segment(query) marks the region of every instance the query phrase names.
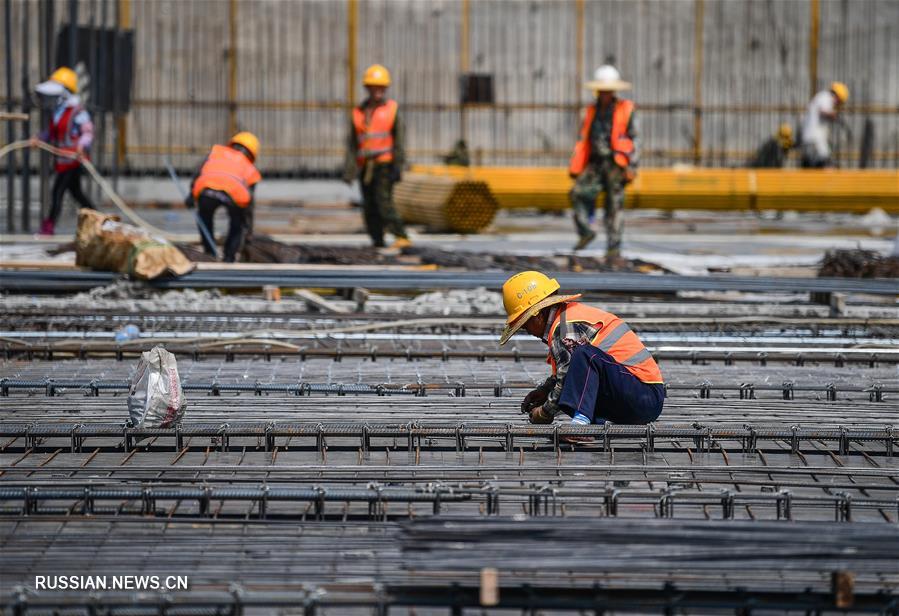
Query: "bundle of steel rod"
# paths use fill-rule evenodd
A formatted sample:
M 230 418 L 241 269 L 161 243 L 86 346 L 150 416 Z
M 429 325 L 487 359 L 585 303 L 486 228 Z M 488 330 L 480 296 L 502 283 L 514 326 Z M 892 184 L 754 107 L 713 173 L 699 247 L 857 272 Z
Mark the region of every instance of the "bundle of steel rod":
M 498 205 L 485 182 L 466 179 L 459 179 L 418 174 L 406 174 L 402 182 L 396 185 L 393 195 L 397 211 L 405 222 L 424 225 L 434 231 L 449 231 L 459 233 L 478 233 L 491 224 L 498 209 Z
M 292 396 L 334 395 L 339 396 L 373 395 L 380 396 L 407 395 L 422 397 L 435 394 L 451 395 L 457 397 L 482 394 L 492 389 L 494 398 L 512 395 L 518 390 L 521 397 L 535 386 L 534 382 L 501 380 L 492 383 L 439 382 L 396 382 L 374 383 L 346 382 L 262 382 L 258 380 L 249 383 L 207 382 L 190 381 L 181 385 L 184 391 L 212 395 L 249 393 L 258 396 L 277 394 Z M 798 394 L 810 393 L 825 396 L 828 401 L 862 399 L 880 403 L 899 393 L 899 386 L 892 387 L 881 383 L 866 385 L 838 385 L 831 382 L 814 385 L 786 381 L 778 385 L 758 385 L 746 382 L 726 383 L 704 381 L 696 384 L 664 383 L 667 397 L 683 397 L 707 399 L 727 393 L 738 395 L 740 399 L 772 399 L 794 400 Z M 121 393 L 129 391 L 130 382 L 126 380 L 75 380 L 46 378 L 39 380 L 0 378 L 0 398 L 22 390 L 32 393 L 38 391 L 50 397 L 71 394 L 99 397 L 101 393 Z
M 302 346 L 291 348 L 264 338 L 241 340 L 210 346 L 212 339 L 187 345 L 169 342 L 166 337 L 162 345 L 177 356 L 190 358 L 194 361 L 222 358 L 227 362 L 233 362 L 238 358 L 253 358 L 268 362 L 295 358 L 302 362 L 308 359 L 324 358 L 339 362 L 351 358 L 368 359 L 373 363 L 381 359 L 403 359 L 409 362 L 432 359 L 447 362 L 458 359 L 479 361 L 502 360 L 516 362 L 545 359 L 546 353 L 540 350 L 524 350 L 514 347 L 508 350 L 468 349 L 454 349 L 447 344 L 432 348 L 400 348 L 397 339 L 390 349 L 376 343 L 354 348 L 329 348 Z M 867 348 L 852 348 L 848 347 L 813 348 L 791 348 L 740 346 L 709 348 L 702 346 L 687 346 L 647 345 L 655 360 L 663 362 L 686 361 L 693 365 L 706 365 L 711 362 L 722 362 L 725 366 L 748 362 L 763 365 L 770 363 L 786 363 L 798 366 L 826 363 L 841 368 L 848 364 L 871 368 L 899 363 L 899 349 L 871 345 Z M 5 359 L 54 361 L 69 358 L 81 359 L 113 357 L 118 361 L 135 358 L 157 344 L 153 338 L 142 338 L 139 343 L 117 344 L 64 340 L 52 343 L 8 341 L 0 347 Z
M 96 446 L 112 452 L 180 452 L 185 450 L 250 451 L 285 451 L 292 446 L 299 452 L 316 452 L 323 457 L 329 448 L 366 454 L 372 451 L 414 453 L 424 449 L 436 451 L 453 450 L 458 454 L 488 450 L 512 454 L 525 445 L 532 451 L 558 454 L 565 446 L 564 438 L 571 436 L 592 437 L 584 451 L 607 454 L 615 450 L 644 452 L 693 450 L 698 453 L 718 451 L 726 444 L 739 453 L 789 453 L 831 451 L 838 455 L 851 455 L 855 446 L 865 445 L 858 452 L 894 457 L 899 434 L 889 424 L 841 425 L 830 427 L 805 427 L 772 423 L 738 426 L 671 423 L 628 426 L 611 424 L 584 426 L 571 424 L 533 425 L 478 421 L 469 423 L 429 422 L 302 422 L 285 420 L 182 423 L 170 428 L 150 428 L 132 427 L 123 422 L 37 422 L 24 419 L 0 422 L 0 437 L 9 439 L 2 447 L 3 454 L 53 452 L 81 453 Z
M 451 426 L 485 424 L 499 426 L 527 424 L 527 418 L 520 412 L 520 396 L 442 396 L 388 395 L 342 396 L 335 394 L 326 396 L 187 395 L 188 410 L 185 422 L 215 424 L 242 422 L 295 422 L 315 424 L 319 422 L 361 424 L 368 422 L 390 424 L 431 423 Z M 659 424 L 762 425 L 766 424 L 831 427 L 846 426 L 892 425 L 896 422 L 897 400 L 873 402 L 867 398 L 834 400 L 773 397 L 767 398 L 730 396 L 711 398 L 671 397 L 666 402 Z M 9 396 L 0 405 L 0 419 L 4 423 L 56 422 L 60 421 L 99 422 L 121 425 L 127 416 L 126 396 L 45 396 L 42 390 L 40 396 Z
M 188 576 L 191 593 L 104 593 L 104 608 L 115 614 L 142 608 L 176 614 L 187 608 L 287 608 L 300 602 L 311 613 L 346 613 L 347 608 L 404 607 L 486 607 L 608 610 L 781 609 L 881 611 L 893 609 L 899 576 L 897 533 L 890 525 L 667 520 L 610 518 L 586 524 L 580 536 L 552 520 L 500 518 L 429 519 L 398 524 L 323 523 L 303 528 L 270 520 L 187 522 L 126 519 L 30 519 L 0 520 L 6 541 L 0 572 L 8 582 L 3 602 L 22 613 L 43 608 L 90 610 L 86 593 L 17 592 L 14 586 L 39 575 L 52 576 L 78 571 L 83 575 L 120 575 L 123 570 L 137 575 Z M 497 601 L 482 606 L 483 590 L 498 592 Z M 135 559 L 134 553 L 156 553 L 156 559 Z M 265 555 L 247 564 L 246 554 Z
M 3 297 L 4 312 L 0 321 L 24 329 L 86 329 L 116 326 L 122 322 L 160 323 L 173 328 L 179 323 L 202 323 L 201 327 L 227 324 L 229 319 L 233 321 L 232 328 L 260 329 L 271 324 L 283 325 L 282 329 L 312 324 L 361 324 L 375 322 L 384 327 L 404 327 L 422 329 L 447 326 L 453 323 L 473 329 L 494 327 L 504 314 L 499 297 L 492 313 L 443 315 L 444 306 L 423 302 L 413 306 L 420 311 L 410 316 L 408 301 L 393 295 L 371 295 L 365 307 L 372 312 L 335 313 L 327 315 L 308 313 L 302 300 L 293 301 L 289 295 L 274 303 L 249 296 L 241 296 L 241 303 L 213 308 L 201 305 L 190 311 L 180 311 L 162 306 L 151 296 L 152 304 L 144 304 L 142 299 L 135 298 L 83 309 L 62 298 L 49 297 L 23 302 L 20 296 Z M 858 301 L 846 304 L 843 316 L 834 316 L 829 306 L 798 303 L 786 300 L 782 303 L 730 299 L 659 300 L 647 297 L 636 301 L 627 301 L 598 292 L 588 295 L 588 301 L 595 299 L 606 309 L 643 328 L 655 325 L 675 327 L 680 325 L 702 331 L 716 325 L 751 328 L 755 326 L 779 327 L 807 332 L 811 335 L 834 329 L 899 328 L 899 309 L 888 304 Z M 331 296 L 332 301 L 339 301 L 338 296 Z
M 149 281 L 149 286 L 162 289 L 209 288 L 257 289 L 267 285 L 302 288 L 361 288 L 404 291 L 420 291 L 428 289 L 469 289 L 481 287 L 499 289 L 508 276 L 506 272 L 396 271 L 347 269 L 337 270 L 267 270 L 263 269 L 197 270 L 182 277 Z M 762 293 L 858 293 L 892 296 L 899 296 L 899 281 L 888 279 L 865 279 L 654 275 L 606 273 L 576 274 L 564 272 L 550 272 L 566 290 L 612 292 L 635 294 L 676 293 L 682 291 L 742 291 Z M 60 293 L 84 290 L 108 285 L 121 278 L 119 274 L 70 270 L 51 271 L 1 269 L 0 286 L 9 292 L 31 292 Z
M 415 519 L 439 515 L 498 516 L 505 512 L 532 517 L 647 517 L 687 519 L 769 519 L 790 521 L 891 522 L 899 518 L 899 487 L 884 486 L 863 488 L 819 490 L 815 495 L 787 489 L 753 494 L 725 489 L 710 492 L 681 485 L 657 488 L 603 487 L 585 482 L 576 487 L 547 484 L 524 487 L 502 487 L 492 482 L 480 486 L 446 484 L 396 488 L 372 482 L 356 487 L 307 482 L 308 486 L 263 484 L 219 485 L 96 485 L 71 486 L 71 482 L 54 484 L 15 481 L 0 487 L 0 516 L 151 516 L 168 518 L 263 519 L 293 519 L 298 521 Z

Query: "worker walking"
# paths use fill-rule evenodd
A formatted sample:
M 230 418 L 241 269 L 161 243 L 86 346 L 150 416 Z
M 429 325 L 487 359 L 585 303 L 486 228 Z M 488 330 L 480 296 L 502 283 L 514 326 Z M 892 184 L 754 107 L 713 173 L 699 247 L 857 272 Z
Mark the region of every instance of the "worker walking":
M 552 366 L 552 375 L 541 385 L 526 396 L 521 406 L 522 412 L 528 412 L 530 423 L 551 424 L 554 417 L 560 411 L 571 417 L 572 424 L 601 424 L 607 421 L 626 424 L 645 424 L 656 420 L 662 411 L 666 388 L 659 367 L 646 347 L 622 319 L 611 313 L 576 301 L 581 295 L 559 295 L 559 282 L 537 271 L 525 271 L 510 277 L 502 287 L 504 306 L 508 316 L 506 327 L 501 336 L 500 345 L 504 344 L 521 328 L 549 345 L 547 362 Z
M 197 206 L 201 236 L 205 251 L 209 254 L 216 254 L 214 243 L 214 214 L 219 207 L 225 207 L 229 217 L 229 228 L 224 247 L 224 261 L 230 263 L 235 261 L 247 235 L 252 229 L 255 187 L 262 177 L 255 164 L 259 151 L 259 140 L 254 134 L 244 131 L 234 135 L 227 145 L 214 145 L 192 182 L 190 193 L 185 201 L 188 207 Z
M 369 67 L 364 73 L 363 82 L 369 95 L 352 113 L 352 120 L 347 140 L 347 149 L 343 179 L 348 184 L 359 177 L 363 199 L 364 219 L 367 231 L 376 247 L 385 247 L 384 236 L 385 229 L 393 234 L 395 238 L 392 248 L 403 248 L 411 245 L 402 220 L 396 210 L 393 201 L 393 185 L 401 180 L 401 172 L 405 161 L 404 148 L 404 125 L 398 113 L 397 101 L 386 98 L 386 91 L 391 82 L 389 71 L 383 66 L 376 64 Z
M 780 125 L 776 134 L 767 139 L 760 147 L 749 164 L 749 168 L 783 168 L 787 157 L 794 144 L 792 127 L 788 124 L 784 123 Z
M 97 209 L 81 188 L 81 178 L 84 172 L 82 160 L 88 158 L 93 140 L 93 126 L 89 112 L 82 106 L 78 91 L 78 79 L 75 71 L 67 67 L 59 67 L 48 80 L 37 85 L 35 90 L 42 100 L 42 104 L 52 110 L 49 127 L 31 140 L 34 147 L 39 139 L 75 156 L 56 156 L 54 162 L 55 176 L 51 193 L 51 205 L 48 215 L 41 223 L 40 234 L 53 235 L 61 212 L 65 193 L 70 193 L 82 208 Z
M 829 140 L 829 126 L 838 120 L 841 107 L 847 102 L 849 95 L 848 87 L 840 82 L 833 82 L 829 89 L 817 93 L 810 102 L 801 122 L 800 138 L 801 154 L 801 167 L 806 168 L 824 168 L 833 166 L 831 150 Z
M 575 223 L 579 239 L 573 250 L 584 248 L 597 237 L 590 224 L 598 195 L 604 191 L 604 222 L 607 238 L 606 258 L 613 261 L 620 259 L 623 224 L 624 186 L 635 179 L 639 156 L 638 130 L 633 101 L 618 98 L 617 92 L 629 89 L 632 85 L 621 80 L 618 70 L 610 65 L 602 65 L 594 72 L 594 79 L 584 85 L 596 94 L 595 103 L 586 108 L 584 118 L 569 166 L 569 174 L 576 181 L 570 193 Z

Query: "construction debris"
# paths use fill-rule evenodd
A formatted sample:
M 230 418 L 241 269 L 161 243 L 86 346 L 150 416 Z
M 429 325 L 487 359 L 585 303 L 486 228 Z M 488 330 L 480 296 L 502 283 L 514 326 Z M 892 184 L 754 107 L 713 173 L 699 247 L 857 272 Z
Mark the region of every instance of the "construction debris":
M 280 242 L 266 235 L 254 234 L 245 239 L 243 257 L 244 262 L 259 263 L 286 263 L 309 264 L 347 265 L 362 264 L 386 264 L 394 262 L 391 258 L 380 253 L 373 247 L 304 245 L 293 245 Z
M 823 259 L 818 273 L 820 277 L 875 278 L 899 278 L 899 256 L 884 256 L 877 252 L 869 250 L 855 249 L 857 250 L 836 250 L 828 251 Z
M 195 264 L 190 261 L 173 245 L 165 238 L 152 235 L 146 230 L 124 223 L 116 216 L 106 215 L 90 209 L 80 209 L 76 237 L 76 265 L 88 267 L 96 270 L 123 273 L 139 279 L 150 280 L 166 274 L 181 276 L 195 269 Z

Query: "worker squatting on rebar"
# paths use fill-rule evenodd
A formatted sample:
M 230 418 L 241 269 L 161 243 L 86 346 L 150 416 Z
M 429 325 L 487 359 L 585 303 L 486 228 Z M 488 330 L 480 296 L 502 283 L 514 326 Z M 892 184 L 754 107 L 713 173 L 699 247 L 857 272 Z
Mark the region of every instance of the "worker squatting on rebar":
M 384 228 L 395 236 L 393 248 L 403 248 L 411 245 L 402 220 L 395 208 L 393 201 L 393 185 L 401 180 L 402 167 L 405 161 L 404 140 L 404 124 L 398 112 L 398 102 L 386 97 L 386 92 L 391 82 L 390 74 L 384 66 L 374 64 L 365 71 L 363 82 L 369 95 L 359 106 L 354 108 L 347 139 L 347 148 L 343 178 L 348 185 L 358 177 L 363 198 L 363 210 L 366 229 L 375 247 L 384 247 Z
M 665 393 L 662 374 L 652 355 L 626 323 L 614 314 L 574 301 L 582 295 L 559 295 L 559 282 L 537 271 L 525 271 L 512 276 L 503 285 L 503 302 L 508 316 L 507 325 L 501 336 L 500 345 L 504 344 L 521 328 L 547 343 L 549 351 L 547 361 L 552 367 L 552 375 L 524 398 L 521 407 L 533 424 L 550 424 L 559 411 L 571 416 L 573 424 L 601 424 L 607 421 L 625 424 L 647 424 L 657 419 L 662 411 Z M 582 442 L 584 437 L 565 437 L 571 442 Z
M 244 131 L 236 134 L 230 139 L 228 146 L 214 145 L 192 181 L 190 192 L 184 201 L 187 208 L 198 207 L 198 225 L 205 252 L 216 255 L 214 243 L 214 213 L 220 207 L 225 207 L 229 217 L 229 228 L 224 248 L 224 262 L 234 262 L 247 235 L 252 232 L 255 187 L 262 177 L 254 163 L 259 153 L 259 139 L 251 133 Z
M 583 249 L 597 237 L 592 228 L 597 197 L 604 192 L 604 221 L 607 237 L 606 257 L 610 260 L 619 260 L 623 228 L 622 210 L 624 205 L 624 188 L 635 178 L 639 155 L 638 127 L 632 100 L 618 99 L 617 92 L 631 88 L 631 84 L 620 79 L 619 71 L 610 65 L 602 65 L 594 72 L 594 79 L 585 83 L 585 87 L 595 92 L 596 99 L 594 104 L 586 108 L 578 140 L 569 164 L 569 175 L 576 181 L 570 193 L 576 229 L 580 238 L 573 250 Z
M 89 112 L 82 106 L 78 91 L 78 76 L 71 68 L 61 67 L 54 71 L 48 80 L 37 85 L 34 90 L 40 97 L 42 106 L 51 109 L 50 123 L 47 129 L 32 138 L 31 144 L 34 148 L 40 140 L 77 155 L 73 157 L 56 156 L 54 163 L 56 176 L 52 187 L 50 211 L 41 223 L 40 234 L 53 236 L 56 223 L 61 213 L 65 193 L 69 192 L 82 208 L 97 209 L 81 189 L 81 178 L 84 172 L 81 159 L 88 157 L 93 140 L 93 126 Z

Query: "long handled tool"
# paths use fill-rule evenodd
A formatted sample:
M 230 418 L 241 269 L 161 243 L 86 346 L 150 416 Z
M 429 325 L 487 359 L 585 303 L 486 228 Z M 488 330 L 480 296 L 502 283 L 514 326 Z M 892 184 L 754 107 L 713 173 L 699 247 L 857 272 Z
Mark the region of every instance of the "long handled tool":
M 194 217 L 198 227 L 205 240 L 207 245 L 211 248 L 213 257 L 218 259 L 219 255 L 216 246 L 214 237 L 200 217 L 195 209 Z M 183 199 L 187 200 L 188 193 L 180 182 L 176 173 L 167 156 L 163 156 L 163 161 L 173 182 L 176 186 L 181 194 Z

